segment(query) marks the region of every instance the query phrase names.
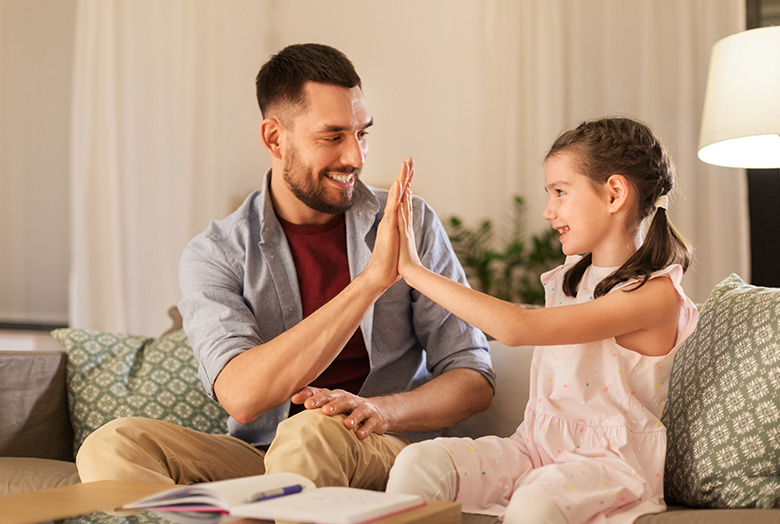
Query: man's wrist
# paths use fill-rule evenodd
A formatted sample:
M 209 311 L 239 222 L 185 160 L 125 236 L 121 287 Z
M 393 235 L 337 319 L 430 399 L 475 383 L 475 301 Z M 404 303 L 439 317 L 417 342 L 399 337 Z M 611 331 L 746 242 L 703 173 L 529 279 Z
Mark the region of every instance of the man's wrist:
M 357 286 L 360 293 L 364 293 L 368 296 L 372 297 L 372 302 L 379 298 L 396 280 L 389 281 L 387 279 L 375 274 L 370 268 L 368 268 L 364 271 L 353 280 L 353 285 Z
M 398 394 L 393 394 L 376 397 L 367 398 L 367 400 L 375 406 L 385 428 L 385 432 L 396 432 L 397 422 L 397 414 L 394 408 L 398 405 Z

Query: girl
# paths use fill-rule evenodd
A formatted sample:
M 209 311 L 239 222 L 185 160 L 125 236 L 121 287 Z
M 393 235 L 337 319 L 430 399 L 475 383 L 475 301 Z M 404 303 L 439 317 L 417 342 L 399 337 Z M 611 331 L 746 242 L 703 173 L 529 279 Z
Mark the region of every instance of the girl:
M 532 366 L 530 396 L 522 424 L 511 438 L 443 438 L 407 446 L 400 454 L 390 474 L 387 491 L 418 493 L 430 499 L 459 500 L 464 511 L 500 516 L 508 523 L 627 523 L 644 514 L 664 511 L 662 480 L 666 442 L 660 418 L 667 396 L 667 381 L 675 352 L 696 326 L 697 311 L 679 284 L 690 259 L 689 249 L 667 219 L 667 196 L 673 185 L 673 167 L 663 147 L 644 124 L 624 117 L 585 122 L 558 137 L 545 158 L 545 180 L 548 202 L 542 216 L 559 232 L 566 263 L 541 276 L 546 292 L 546 308 L 527 310 L 462 286 L 425 269 L 420 263 L 411 226 L 411 191 L 407 189 L 399 208 L 400 255 L 398 272 L 408 284 L 506 345 L 536 345 Z M 642 241 L 643 224 L 649 220 L 649 228 Z

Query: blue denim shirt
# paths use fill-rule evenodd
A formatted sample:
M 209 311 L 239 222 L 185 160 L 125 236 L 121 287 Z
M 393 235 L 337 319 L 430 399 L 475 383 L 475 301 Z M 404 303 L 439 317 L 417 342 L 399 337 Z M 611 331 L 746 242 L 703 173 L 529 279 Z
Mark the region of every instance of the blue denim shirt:
M 302 308 L 295 267 L 285 235 L 274 211 L 268 189 L 270 173 L 264 178 L 263 189 L 253 192 L 236 211 L 227 217 L 213 222 L 185 248 L 180 265 L 180 284 L 183 297 L 179 304 L 186 331 L 199 364 L 199 376 L 208 394 L 213 398 L 214 381 L 227 362 L 242 352 L 273 339 L 302 320 Z M 361 328 L 370 361 L 370 372 L 360 391 L 361 396 L 370 397 L 412 390 L 446 371 L 457 368 L 470 368 L 482 373 L 495 388 L 495 379 L 484 334 L 442 308 L 399 280 L 376 301 L 361 321 Z M 358 181 L 355 187 L 355 204 L 346 213 L 347 246 L 351 278 L 360 274 L 368 264 L 388 191 L 371 188 Z M 419 254 L 424 265 L 449 278 L 466 283 L 465 274 L 453 252 L 444 228 L 432 209 L 420 198 L 414 197 L 415 231 Z M 277 425 L 289 415 L 289 401 L 270 410 L 248 425 L 241 425 L 231 417 L 228 422 L 229 433 L 254 445 L 269 444 L 274 438 Z M 432 437 L 432 432 L 405 435 L 414 441 Z

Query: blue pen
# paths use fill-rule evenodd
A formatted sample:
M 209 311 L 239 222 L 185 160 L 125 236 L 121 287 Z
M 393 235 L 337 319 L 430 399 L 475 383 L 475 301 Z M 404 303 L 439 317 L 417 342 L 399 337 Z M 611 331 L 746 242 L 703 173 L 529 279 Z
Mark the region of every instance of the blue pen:
M 267 491 L 259 492 L 249 497 L 248 502 L 257 502 L 279 497 L 301 492 L 303 490 L 303 486 L 299 484 L 292 485 Z

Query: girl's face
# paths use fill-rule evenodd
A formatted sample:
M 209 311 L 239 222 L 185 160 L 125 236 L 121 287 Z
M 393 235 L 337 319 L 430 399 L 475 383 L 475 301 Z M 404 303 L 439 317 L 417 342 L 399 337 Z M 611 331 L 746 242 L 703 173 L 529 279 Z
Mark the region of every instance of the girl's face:
M 543 212 L 543 218 L 551 222 L 553 228 L 559 232 L 563 251 L 567 255 L 578 255 L 590 252 L 594 254 L 594 261 L 601 247 L 612 240 L 611 230 L 612 224 L 608 207 L 610 198 L 606 190 L 598 190 L 587 176 L 581 173 L 572 153 L 563 151 L 548 158 L 545 167 L 545 189 L 548 194 L 548 202 Z

